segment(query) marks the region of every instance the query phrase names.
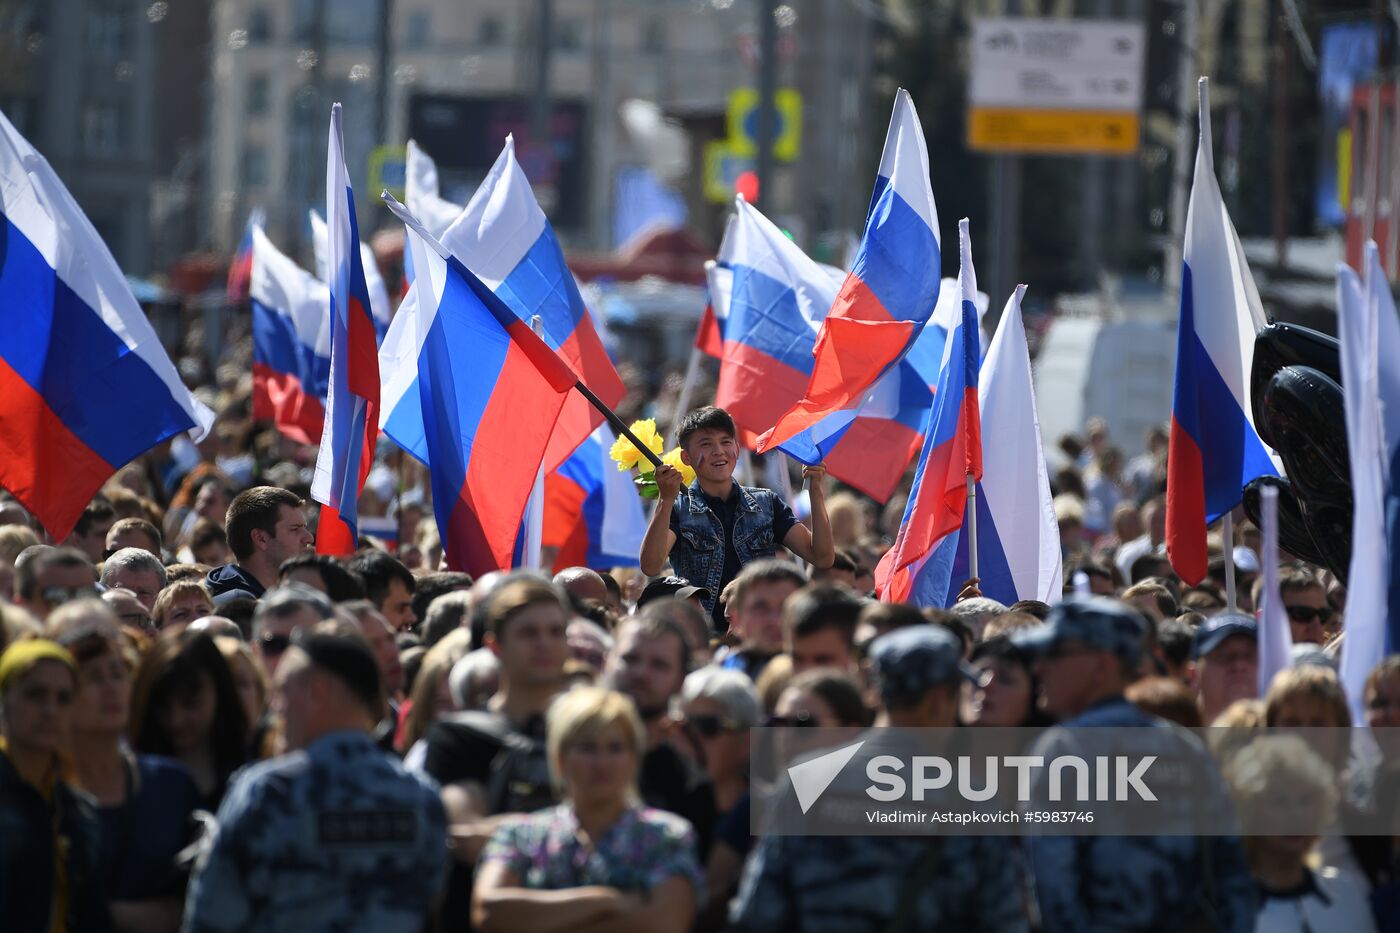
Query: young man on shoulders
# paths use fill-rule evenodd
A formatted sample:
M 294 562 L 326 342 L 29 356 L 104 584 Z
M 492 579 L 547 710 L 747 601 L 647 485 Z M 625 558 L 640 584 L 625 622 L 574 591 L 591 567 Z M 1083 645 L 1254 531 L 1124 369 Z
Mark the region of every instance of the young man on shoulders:
M 804 467 L 803 476 L 811 480 L 811 530 L 797 521 L 789 505 L 770 489 L 739 486 L 732 478 L 740 453 L 733 420 L 722 408 L 706 407 L 686 415 L 678 429 L 682 461 L 696 470 L 696 481 L 684 489 L 680 471 L 664 465 L 655 472 L 660 497 L 644 538 L 640 558 L 641 570 L 650 577 L 659 574 L 668 557 L 677 575 L 710 591 L 705 607 L 714 619 L 717 631 L 724 631 L 727 625 L 717 597 L 748 563 L 775 555 L 778 547 L 784 547 L 814 567 L 829 568 L 835 559 L 835 549 L 825 503 L 824 466 Z

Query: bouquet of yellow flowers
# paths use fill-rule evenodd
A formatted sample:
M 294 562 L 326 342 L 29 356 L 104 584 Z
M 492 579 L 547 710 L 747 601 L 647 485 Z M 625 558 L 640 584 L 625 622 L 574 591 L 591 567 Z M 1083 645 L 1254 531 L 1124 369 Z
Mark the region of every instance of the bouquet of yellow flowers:
M 655 479 L 655 470 L 650 461 L 626 436 L 617 437 L 609 455 L 623 473 L 637 468 L 639 474 L 634 481 L 642 498 L 657 499 L 659 492 Z M 630 431 L 652 454 L 661 455 L 664 445 L 664 440 L 657 430 L 655 419 L 637 420 L 629 426 Z M 684 483 L 688 485 L 695 480 L 695 471 L 681 461 L 681 449 L 676 447 L 662 457 L 664 463 L 682 472 Z

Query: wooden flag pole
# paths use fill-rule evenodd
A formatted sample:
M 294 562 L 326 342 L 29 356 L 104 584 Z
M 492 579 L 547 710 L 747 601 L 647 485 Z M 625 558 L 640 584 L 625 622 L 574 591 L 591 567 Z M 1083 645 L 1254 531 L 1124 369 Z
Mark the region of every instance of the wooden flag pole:
M 621 419 L 578 378 L 574 386 L 607 421 L 616 433 L 628 439 L 653 466 L 658 468 L 663 465 L 661 459 L 639 440 Z M 449 249 L 429 233 L 407 208 L 385 189 L 380 195 L 389 210 L 411 229 L 444 260 L 450 260 L 452 255 Z

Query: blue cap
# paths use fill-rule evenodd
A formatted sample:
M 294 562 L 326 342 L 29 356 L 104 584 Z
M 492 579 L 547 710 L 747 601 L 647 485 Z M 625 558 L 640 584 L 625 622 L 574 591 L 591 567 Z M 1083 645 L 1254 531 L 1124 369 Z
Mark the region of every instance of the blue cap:
M 873 675 L 881 697 L 885 699 L 918 696 L 933 687 L 954 681 L 961 677 L 977 684 L 982 683 L 980 673 L 962 660 L 962 642 L 946 629 L 935 625 L 925 624 L 899 628 L 876 639 L 869 648 Z
M 1062 641 L 1075 640 L 1112 653 L 1129 664 L 1136 664 L 1142 655 L 1146 623 L 1142 616 L 1118 600 L 1105 597 L 1094 597 L 1087 599 L 1068 599 L 1053 605 L 1044 624 L 1013 633 L 1012 640 L 1015 645 L 1036 654 L 1045 653 Z
M 1197 628 L 1193 638 L 1192 649 L 1192 660 L 1198 659 L 1211 653 L 1227 639 L 1235 635 L 1245 635 L 1257 641 L 1258 635 L 1257 622 L 1251 617 L 1238 613 L 1224 613 L 1208 619 Z

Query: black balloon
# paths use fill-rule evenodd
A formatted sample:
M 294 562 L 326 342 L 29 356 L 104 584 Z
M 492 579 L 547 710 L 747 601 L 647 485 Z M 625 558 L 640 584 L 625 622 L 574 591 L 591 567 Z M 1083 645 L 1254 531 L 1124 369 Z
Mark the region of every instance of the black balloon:
M 1305 366 L 1324 374 L 1339 386 L 1342 382 L 1340 368 L 1339 347 L 1336 339 L 1320 332 L 1295 324 L 1271 323 L 1257 333 L 1251 375 L 1251 390 L 1253 414 L 1262 440 L 1277 451 L 1281 447 L 1266 432 L 1268 419 L 1264 401 L 1265 389 L 1276 373 L 1287 366 Z M 1342 409 L 1334 412 L 1338 420 L 1343 420 Z
M 1277 504 L 1278 532 L 1278 543 L 1283 550 L 1298 558 L 1320 566 L 1329 566 L 1329 562 L 1314 540 L 1303 512 L 1289 481 L 1281 477 L 1260 477 L 1250 482 L 1243 490 L 1243 507 L 1246 514 L 1257 527 L 1262 527 L 1261 489 L 1268 484 L 1279 489 Z

